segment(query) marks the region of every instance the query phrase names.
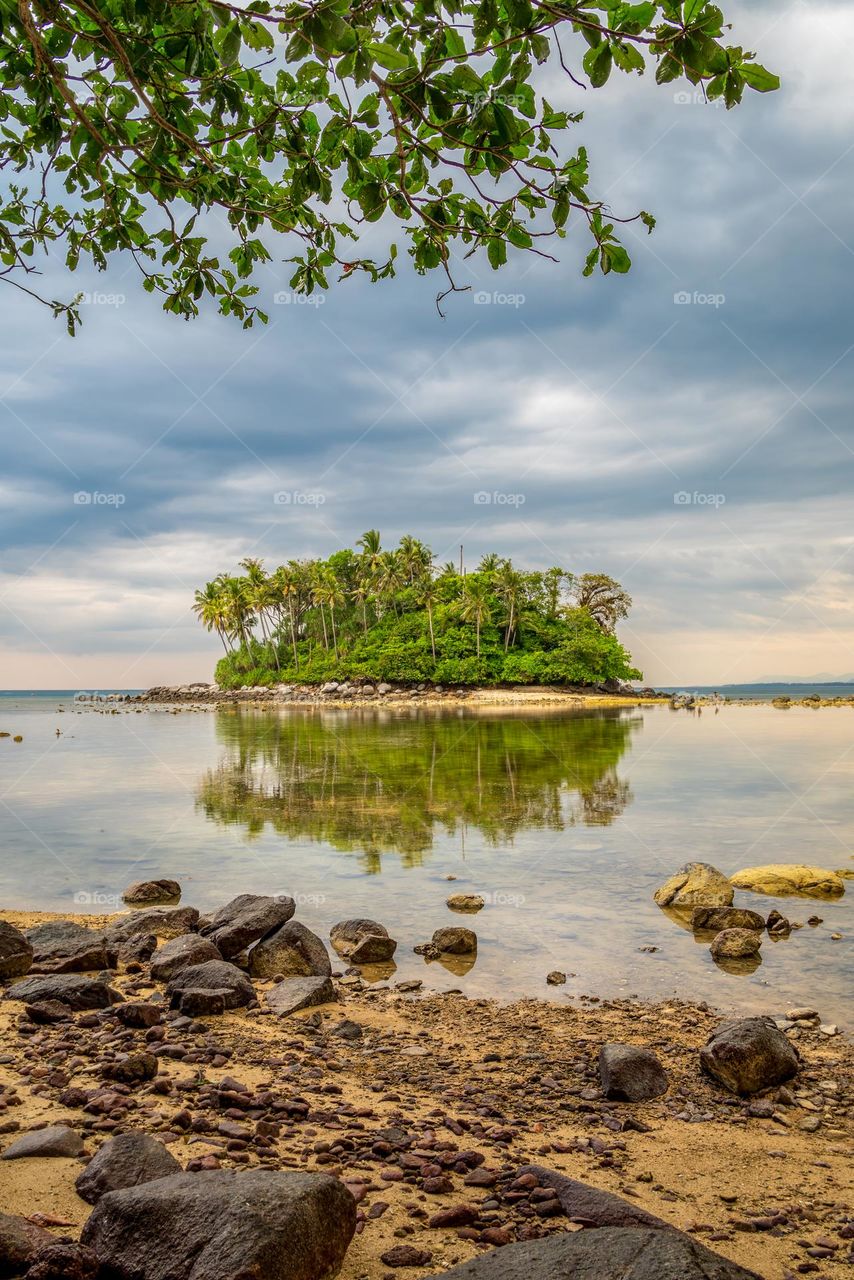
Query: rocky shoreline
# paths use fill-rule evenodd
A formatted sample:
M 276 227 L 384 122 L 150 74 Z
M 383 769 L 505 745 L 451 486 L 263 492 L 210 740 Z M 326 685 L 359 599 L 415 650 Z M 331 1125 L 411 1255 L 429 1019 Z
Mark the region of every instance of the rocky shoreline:
M 152 905 L 178 885 L 134 886 L 139 910 L 119 916 L 66 920 L 6 913 L 0 931 L 0 1146 L 0 1273 L 38 1280 L 232 1280 L 250 1274 L 274 1280 L 387 1280 L 444 1275 L 498 1280 L 570 1274 L 585 1278 L 775 1280 L 802 1275 L 842 1280 L 854 1258 L 850 1155 L 854 1055 L 845 1037 L 824 1035 L 816 1009 L 786 1010 L 786 1018 L 727 1021 L 703 1003 L 587 999 L 575 1005 L 526 1000 L 510 1005 L 423 992 L 417 981 L 376 987 L 377 968 L 396 945 L 377 921 L 344 921 L 332 931 L 332 951 L 294 918 L 293 900 L 242 895 L 205 920 L 192 907 Z M 433 938 L 433 946 L 464 944 L 466 938 Z

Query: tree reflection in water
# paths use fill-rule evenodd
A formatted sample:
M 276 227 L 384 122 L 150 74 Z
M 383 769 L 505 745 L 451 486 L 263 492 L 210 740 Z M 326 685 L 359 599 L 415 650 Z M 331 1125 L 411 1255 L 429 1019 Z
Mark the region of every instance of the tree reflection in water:
M 225 825 L 243 825 L 250 836 L 260 834 L 267 825 L 290 839 L 310 839 L 362 855 L 365 871 L 380 872 L 383 853 L 398 853 L 405 865 L 417 865 L 431 848 L 437 831 L 453 834 L 473 827 L 492 845 L 510 844 L 516 834 L 529 828 L 560 830 L 576 825 L 608 826 L 632 800 L 631 788 L 617 775 L 617 765 L 643 718 L 617 707 L 582 713 L 509 714 L 293 709 L 273 713 L 241 707 L 217 712 L 216 735 L 226 750 L 221 764 L 203 777 L 198 790 L 198 804 L 209 818 Z

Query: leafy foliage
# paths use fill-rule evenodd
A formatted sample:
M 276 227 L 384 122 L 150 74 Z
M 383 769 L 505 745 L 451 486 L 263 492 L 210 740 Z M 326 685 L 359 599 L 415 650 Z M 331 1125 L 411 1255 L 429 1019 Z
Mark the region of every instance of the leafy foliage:
M 217 681 L 227 688 L 291 681 L 318 682 L 345 677 L 404 683 L 426 681 L 448 685 L 485 685 L 506 682 L 586 685 L 641 677 L 613 633 L 616 620 L 626 616 L 632 600 L 616 582 L 602 575 L 575 576 L 560 568 L 525 573 L 496 556 L 486 556 L 476 572 L 461 574 L 449 565 L 436 576 L 429 547 L 407 535 L 394 550 L 383 550 L 378 532 L 370 529 L 359 541 L 359 551 L 341 550 L 324 560 L 291 561 L 268 575 L 258 559 L 244 560 L 242 577 L 222 575 L 196 592 L 194 610 L 205 627 L 219 635 L 226 653 L 217 666 Z
M 452 290 L 452 254 L 485 254 L 493 269 L 504 265 L 510 248 L 542 254 L 542 240 L 564 236 L 569 219 L 582 218 L 594 240 L 584 271 L 626 272 L 631 260 L 616 238 L 615 219 L 590 191 L 587 150 L 562 138 L 583 118 L 543 97 L 536 65 L 555 62 L 579 88 L 604 86 L 613 70 L 640 74 L 651 64 L 660 85 L 683 77 L 733 107 L 746 86 L 763 93 L 780 82 L 741 47 L 726 45 L 723 13 L 706 0 L 625 3 L 615 0 L 362 0 L 354 6 L 343 0 L 243 0 L 0 0 L 0 163 L 8 182 L 0 207 L 0 275 L 65 316 L 72 333 L 80 318 L 76 302 L 42 297 L 33 286 L 36 250 L 60 249 L 71 272 L 85 256 L 100 270 L 116 252 L 132 254 L 148 291 L 162 295 L 165 310 L 189 319 L 207 294 L 246 326 L 266 317 L 254 301 L 253 274 L 272 254 L 262 232 L 282 233 L 295 248 L 291 287 L 306 294 L 361 271 L 375 281 L 395 273 L 396 243 L 382 262 L 359 255 L 345 244 L 385 214 L 404 227 L 415 271 L 443 270 Z M 229 243 L 224 256 L 211 245 L 209 211 L 226 220 Z M 569 68 L 561 41 L 567 37 L 583 56 L 583 82 Z M 637 213 L 651 231 L 654 219 Z

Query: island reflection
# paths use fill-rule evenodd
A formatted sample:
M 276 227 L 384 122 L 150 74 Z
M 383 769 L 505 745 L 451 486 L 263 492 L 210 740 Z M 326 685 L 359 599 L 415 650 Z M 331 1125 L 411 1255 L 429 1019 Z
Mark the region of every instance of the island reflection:
M 643 718 L 613 707 L 594 714 L 489 715 L 481 713 L 448 714 L 414 711 L 410 713 L 297 710 L 267 713 L 241 707 L 217 713 L 216 734 L 226 753 L 220 765 L 204 774 L 197 791 L 198 805 L 209 818 L 224 825 L 241 825 L 251 837 L 269 827 L 290 839 L 308 839 L 360 854 L 365 872 L 380 872 L 384 853 L 398 853 L 404 866 L 419 865 L 440 831 L 450 835 L 474 827 L 490 845 L 506 845 L 521 831 L 533 828 L 559 831 L 576 825 L 605 826 L 614 821 L 633 799 L 630 787 L 617 773 L 617 765 Z

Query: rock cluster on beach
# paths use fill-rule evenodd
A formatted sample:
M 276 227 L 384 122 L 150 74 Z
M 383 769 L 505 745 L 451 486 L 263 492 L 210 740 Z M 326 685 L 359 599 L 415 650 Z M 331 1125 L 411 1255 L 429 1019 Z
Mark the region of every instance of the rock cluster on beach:
M 791 1010 L 787 1031 L 765 1018 L 722 1022 L 702 1006 L 656 1013 L 630 1001 L 600 1003 L 595 1013 L 528 1002 L 507 1009 L 448 996 L 411 996 L 412 983 L 370 989 L 360 968 L 401 945 L 375 919 L 344 919 L 332 928 L 332 948 L 348 967 L 337 971 L 322 939 L 294 918 L 294 899 L 243 894 L 204 919 L 191 907 L 144 909 L 90 930 L 89 945 L 66 928 L 0 929 L 1 954 L 14 957 L 0 1009 L 0 1059 L 18 1080 L 0 1084 L 1 1167 L 42 1160 L 69 1170 L 77 1196 L 91 1211 L 73 1234 L 57 1237 L 21 1217 L 0 1215 L 0 1274 L 52 1280 L 327 1280 L 345 1266 L 354 1234 L 376 1240 L 377 1277 L 443 1275 L 489 1280 L 576 1275 L 586 1280 L 746 1280 L 760 1274 L 714 1251 L 746 1230 L 767 1232 L 795 1253 L 801 1272 L 818 1249 L 839 1260 L 850 1250 L 854 1221 L 831 1195 L 821 1213 L 821 1230 L 795 1201 L 771 1212 L 728 1208 L 721 1228 L 668 1221 L 665 1211 L 679 1199 L 644 1171 L 662 1126 L 710 1125 L 717 1144 L 755 1124 L 806 1140 L 850 1114 L 849 1085 L 819 1058 L 830 1046 L 812 1009 Z M 428 947 L 462 953 L 478 944 L 474 931 L 454 926 L 436 931 Z M 105 972 L 32 971 L 37 954 L 44 965 L 106 957 Z M 19 1123 L 30 1102 L 51 1123 Z M 551 1163 L 567 1163 L 584 1177 L 568 1176 Z

